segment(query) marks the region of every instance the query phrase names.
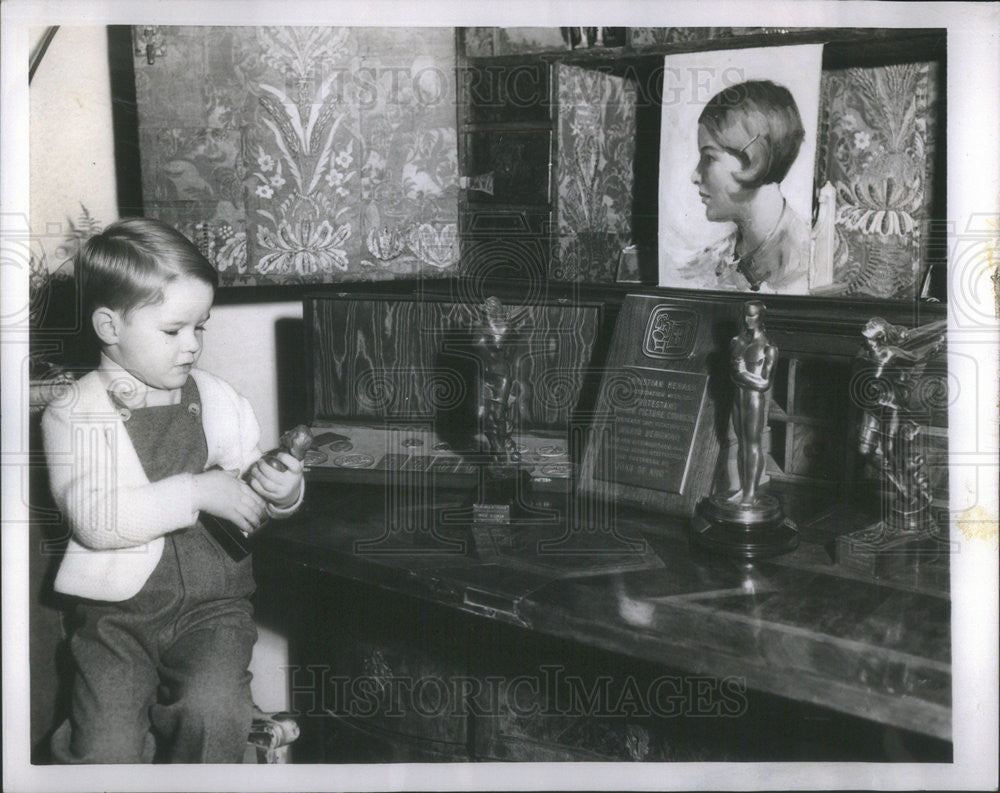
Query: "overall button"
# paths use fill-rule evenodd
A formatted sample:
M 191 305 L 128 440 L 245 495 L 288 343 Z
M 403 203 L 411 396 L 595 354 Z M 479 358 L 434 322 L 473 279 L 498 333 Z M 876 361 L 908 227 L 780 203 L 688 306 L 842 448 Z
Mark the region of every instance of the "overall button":
M 188 405 L 188 410 L 191 415 L 195 417 L 200 416 L 201 410 L 199 403 L 192 403 Z

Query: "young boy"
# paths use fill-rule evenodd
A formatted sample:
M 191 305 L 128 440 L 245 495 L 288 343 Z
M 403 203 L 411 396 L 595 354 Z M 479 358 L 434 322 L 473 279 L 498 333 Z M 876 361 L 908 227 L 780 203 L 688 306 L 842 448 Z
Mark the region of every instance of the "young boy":
M 736 231 L 700 252 L 681 272 L 701 278 L 708 267 L 715 270 L 718 288 L 806 294 L 810 246 L 810 227 L 788 206 L 779 186 L 797 157 L 805 133 L 797 106 L 789 90 L 770 81 L 749 81 L 729 87 L 711 98 L 700 115 L 698 131 L 699 161 L 691 177 L 698 190 L 709 221 L 736 223 Z
M 238 762 L 242 758 L 252 719 L 248 666 L 257 634 L 249 598 L 255 588 L 250 558 L 235 563 L 215 542 L 198 520 L 200 510 L 228 520 L 250 535 L 266 516 L 282 517 L 296 510 L 303 497 L 302 463 L 284 453 L 285 473 L 264 463 L 254 466 L 250 485 L 236 477 L 258 460 L 259 428 L 250 404 L 225 382 L 195 367 L 218 281 L 214 268 L 183 235 L 154 219 L 127 218 L 84 243 L 77 260 L 87 311 L 102 349 L 99 367 L 76 382 L 67 396 L 48 407 L 41 422 L 53 494 L 73 533 L 55 581 L 55 590 L 77 598 L 78 627 L 69 644 L 75 664 L 70 719 L 53 734 L 53 754 L 59 762 L 101 763 L 174 762 Z

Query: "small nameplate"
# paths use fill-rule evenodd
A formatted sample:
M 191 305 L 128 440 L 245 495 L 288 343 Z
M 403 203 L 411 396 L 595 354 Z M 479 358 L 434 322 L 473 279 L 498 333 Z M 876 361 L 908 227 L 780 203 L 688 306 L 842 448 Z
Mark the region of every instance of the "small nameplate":
M 489 524 L 506 525 L 510 523 L 510 504 L 473 504 L 473 522 L 479 524 Z

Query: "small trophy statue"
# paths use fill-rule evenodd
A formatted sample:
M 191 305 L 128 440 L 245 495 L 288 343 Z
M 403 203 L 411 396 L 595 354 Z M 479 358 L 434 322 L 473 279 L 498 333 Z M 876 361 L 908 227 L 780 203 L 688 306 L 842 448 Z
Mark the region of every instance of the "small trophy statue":
M 278 453 L 284 451 L 289 453 L 298 460 L 302 460 L 313 443 L 313 438 L 308 427 L 299 425 L 280 436 L 279 447 L 267 452 L 244 473 L 243 480 L 248 482 L 256 465 L 262 460 L 281 472 L 287 469 L 278 457 Z M 248 539 L 236 525 L 219 517 L 203 512 L 198 517 L 212 536 L 234 561 L 240 561 L 250 553 Z
M 517 379 L 517 340 L 523 320 L 513 321 L 499 299 L 491 296 L 487 298 L 480 310 L 482 319 L 475 329 L 474 347 L 483 366 L 478 413 L 487 442 L 490 461 L 487 466 L 482 500 L 476 499 L 473 505 L 475 523 L 508 524 L 519 512 L 518 508 L 527 496 L 528 475 L 520 465 L 520 457 L 513 435 L 518 399 L 523 388 Z
M 941 375 L 926 372 L 929 360 L 943 349 L 946 336 L 945 320 L 908 330 L 876 316 L 861 330 L 866 342 L 857 355 L 851 394 L 862 409 L 857 450 L 870 460 L 888 486 L 889 495 L 880 520 L 862 530 L 839 536 L 837 542 L 837 560 L 841 565 L 877 576 L 913 561 L 921 553 L 936 552 L 937 526 L 930 509 L 932 499 L 924 443 L 924 428 L 935 410 L 944 410 L 947 385 Z
M 738 443 L 737 464 L 740 488 L 734 492 L 715 494 L 698 502 L 693 522 L 693 542 L 703 548 L 747 559 L 777 555 L 793 550 L 798 544 L 798 530 L 785 516 L 779 499 L 761 489 L 760 480 L 766 463 L 762 442 L 779 351 L 767 338 L 763 324 L 764 304 L 759 301 L 747 301 L 743 308 L 743 327 L 730 343 L 730 376 L 735 386 L 732 419 Z

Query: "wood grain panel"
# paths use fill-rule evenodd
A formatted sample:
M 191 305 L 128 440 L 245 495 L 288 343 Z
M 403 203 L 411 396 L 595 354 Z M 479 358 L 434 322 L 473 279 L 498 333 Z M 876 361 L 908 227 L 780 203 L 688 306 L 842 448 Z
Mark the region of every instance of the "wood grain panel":
M 473 344 L 479 309 L 466 303 L 379 299 L 309 298 L 313 416 L 320 419 L 385 419 L 427 421 L 447 420 L 468 425 L 475 415 L 476 390 L 481 368 Z M 578 401 L 598 329 L 599 313 L 596 306 L 533 305 L 514 307 L 521 332 L 515 343 L 518 378 L 522 386 L 519 402 L 521 426 L 528 428 L 565 428 Z

